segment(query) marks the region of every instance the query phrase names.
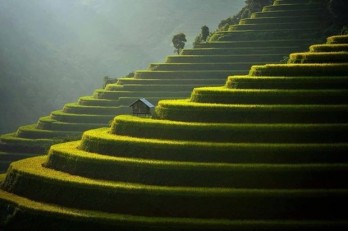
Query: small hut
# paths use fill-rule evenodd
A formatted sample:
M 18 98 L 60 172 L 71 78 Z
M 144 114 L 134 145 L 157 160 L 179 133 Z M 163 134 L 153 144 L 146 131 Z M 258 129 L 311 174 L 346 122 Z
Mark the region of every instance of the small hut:
M 152 112 L 152 110 L 155 106 L 149 102 L 149 101 L 144 98 L 140 98 L 131 104 L 130 107 L 132 107 L 133 115 L 139 116 L 140 115 L 147 116 L 151 116 Z

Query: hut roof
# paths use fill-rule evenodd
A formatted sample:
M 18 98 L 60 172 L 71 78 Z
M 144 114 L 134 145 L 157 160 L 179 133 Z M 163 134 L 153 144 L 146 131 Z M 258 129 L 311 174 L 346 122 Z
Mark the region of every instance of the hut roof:
M 150 108 L 156 107 L 154 105 L 149 102 L 149 101 L 144 98 L 141 98 L 137 100 L 130 105 L 130 108 L 132 106 L 139 101 L 143 102 L 144 104 Z

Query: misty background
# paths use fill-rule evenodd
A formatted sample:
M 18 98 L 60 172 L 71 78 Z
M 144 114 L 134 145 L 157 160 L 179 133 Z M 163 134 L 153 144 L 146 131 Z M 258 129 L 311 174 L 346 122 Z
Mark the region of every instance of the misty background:
M 151 62 L 162 62 L 167 55 L 173 54 L 174 49 L 171 43 L 172 36 L 183 31 L 187 36 L 186 48 L 190 48 L 201 27 L 206 24 L 211 31 L 215 30 L 220 21 L 237 13 L 244 5 L 244 0 L 29 0 L 0 0 L 0 133 L 13 132 L 21 125 L 35 123 L 39 117 L 47 115 L 52 111 L 62 108 L 65 103 L 76 101 L 80 96 L 91 95 L 94 90 L 103 86 L 103 76 L 120 77 L 138 69 L 146 69 Z

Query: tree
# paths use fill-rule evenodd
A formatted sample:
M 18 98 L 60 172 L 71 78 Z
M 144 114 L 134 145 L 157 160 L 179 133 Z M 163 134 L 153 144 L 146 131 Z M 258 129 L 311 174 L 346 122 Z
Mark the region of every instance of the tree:
M 176 50 L 174 51 L 177 52 L 179 54 L 182 49 L 184 48 L 186 40 L 186 35 L 184 33 L 180 33 L 175 35 L 174 35 L 172 39 L 173 44 Z
M 201 44 L 202 42 L 206 42 L 208 38 L 208 37 L 210 34 L 209 28 L 205 25 L 201 27 L 201 33 L 195 37 L 195 39 L 193 43 L 193 47 L 196 48 L 198 44 Z
M 205 25 L 201 27 L 201 41 L 206 41 L 210 33 L 209 28 Z

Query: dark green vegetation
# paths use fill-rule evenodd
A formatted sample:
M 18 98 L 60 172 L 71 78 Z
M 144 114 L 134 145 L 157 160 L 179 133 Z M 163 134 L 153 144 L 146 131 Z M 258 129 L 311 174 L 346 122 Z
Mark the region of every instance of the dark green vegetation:
M 346 230 L 348 226 L 348 214 L 344 212 L 348 205 L 348 141 L 346 136 L 348 129 L 348 105 L 346 101 L 348 89 L 348 57 L 334 58 L 328 63 L 329 58 L 345 52 L 348 35 L 328 37 L 326 44 L 310 46 L 310 51 L 290 54 L 289 64 L 272 64 L 252 66 L 248 75 L 229 76 L 224 86 L 194 88 L 190 99 L 161 100 L 156 108 L 154 118 L 142 118 L 125 115 L 115 117 L 109 128 L 100 128 L 84 132 L 82 140 L 53 145 L 47 156 L 34 157 L 12 163 L 3 179 L 0 194 L 0 214 L 3 227 L 24 230 L 31 228 L 56 229 L 64 227 L 67 231 L 86 227 L 107 230 L 263 230 L 313 230 Z M 325 51 L 315 51 L 320 47 L 324 47 Z M 297 59 L 305 61 L 294 64 Z
M 186 36 L 184 33 L 180 33 L 175 35 L 174 35 L 172 39 L 173 46 L 174 46 L 176 50 L 174 51 L 178 53 L 176 54 L 180 54 L 181 50 L 184 49 L 185 45 L 186 41 L 187 43 Z
M 251 66 L 255 64 L 277 63 L 291 52 L 299 52 L 307 49 L 308 45 L 321 38 L 326 29 L 326 25 L 330 24 L 330 19 L 323 16 L 323 12 L 327 12 L 327 4 L 325 0 L 307 1 L 280 0 L 274 2 L 273 6 L 266 7 L 263 12 L 253 13 L 251 17 L 241 20 L 239 24 L 217 32 L 205 43 L 199 44 L 195 49 L 183 49 L 180 55 L 173 55 L 167 56 L 164 62 L 150 64 L 147 70 L 139 70 L 135 72 L 133 77 L 119 78 L 117 83 L 109 84 L 103 89 L 98 89 L 90 96 L 84 96 L 79 98 L 78 102 L 66 104 L 63 109 L 52 112 L 49 116 L 41 117 L 37 124 L 20 127 L 16 133 L 7 134 L 0 137 L 0 151 L 7 157 L 2 166 L 3 172 L 7 167 L 6 163 L 22 158 L 25 154 L 29 156 L 46 153 L 49 146 L 54 143 L 79 139 L 83 131 L 94 128 L 109 126 L 115 115 L 131 113 L 129 104 L 139 97 L 145 97 L 155 105 L 159 99 L 188 98 L 194 87 L 223 85 L 228 75 L 240 74 L 247 74 Z M 229 108 L 226 112 L 224 106 L 215 110 L 218 115 L 201 115 L 200 111 L 193 112 L 200 116 L 194 119 L 199 120 L 211 116 L 211 121 L 227 115 L 220 112 L 235 113 L 238 108 Z M 298 54 L 294 59 L 294 63 L 317 60 L 315 55 Z M 272 97 L 269 93 L 247 92 L 243 95 L 247 98 L 251 95 L 255 98 L 260 96 L 271 99 L 278 93 L 274 92 Z M 252 72 L 268 73 L 272 67 L 253 67 Z M 340 56 L 340 45 L 336 43 L 335 47 L 337 54 L 335 60 L 344 59 L 344 54 Z M 330 98 L 345 94 L 343 92 L 325 92 Z M 311 114 L 294 107 L 300 117 L 304 113 Z M 328 73 L 326 67 L 322 70 L 318 66 L 318 72 Z M 335 71 L 343 71 L 336 66 L 332 66 Z M 316 93 L 309 93 L 310 97 L 315 98 Z M 165 108 L 164 101 L 158 110 Z M 336 80 L 336 85 L 342 84 L 341 80 Z M 177 109 L 178 115 L 183 116 L 181 111 Z M 265 110 L 259 107 L 253 111 Z M 282 117 L 281 110 L 277 116 Z M 318 47 L 314 49 L 330 49 Z M 294 96 L 297 92 L 289 92 Z M 333 108 L 334 112 L 341 109 Z M 221 96 L 220 101 L 226 100 Z M 199 98 L 204 97 L 200 93 Z M 313 108 L 313 112 L 319 109 Z M 328 45 L 319 45 L 323 47 Z

